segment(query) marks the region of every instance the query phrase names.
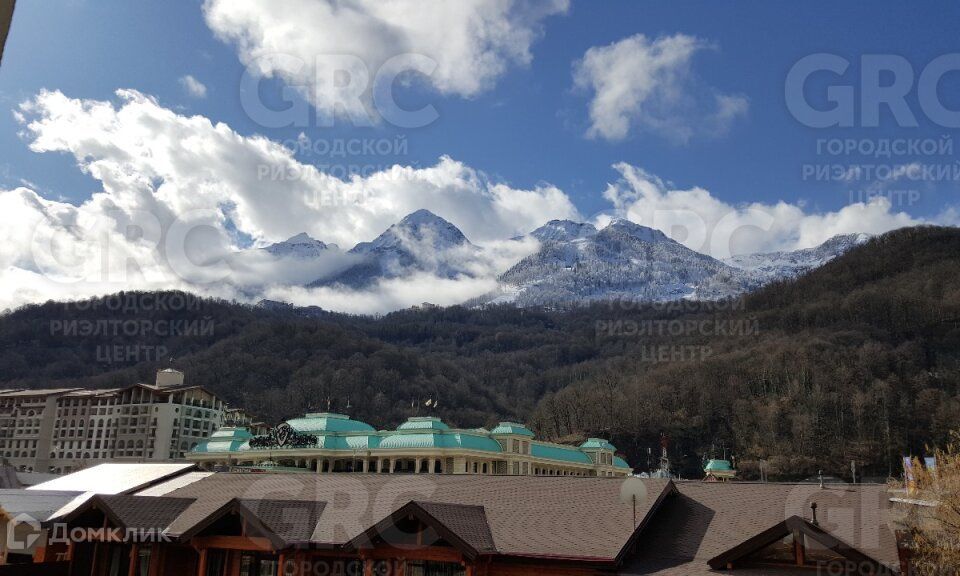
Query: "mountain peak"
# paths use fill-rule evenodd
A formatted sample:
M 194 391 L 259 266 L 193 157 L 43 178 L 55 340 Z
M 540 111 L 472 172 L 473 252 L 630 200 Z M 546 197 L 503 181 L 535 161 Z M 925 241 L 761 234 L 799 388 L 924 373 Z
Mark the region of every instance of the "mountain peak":
M 305 232 L 301 232 L 284 241 L 273 244 L 263 249 L 274 256 L 290 256 L 303 258 L 315 256 L 324 251 L 331 248 L 336 248 L 336 245 L 329 245 L 319 240 L 313 238 Z
M 613 232 L 624 233 L 642 241 L 651 243 L 667 241 L 672 241 L 662 231 L 644 226 L 623 218 L 612 220 L 600 233 L 608 233 Z
M 426 209 L 419 209 L 409 214 L 400 220 L 398 224 L 408 226 L 413 225 L 436 224 L 444 224 L 452 226 L 452 224 L 441 217 Z
M 391 226 L 373 241 L 357 244 L 350 252 L 365 253 L 373 251 L 391 250 L 414 244 L 428 243 L 435 249 L 440 250 L 459 245 L 470 244 L 463 234 L 455 225 L 426 209 L 420 209 L 406 216 L 397 223 Z
M 284 243 L 292 244 L 307 243 L 323 243 L 313 238 L 306 232 L 303 232 L 291 237 L 284 241 Z
M 577 239 L 590 237 L 596 234 L 597 230 L 592 224 L 586 223 L 576 222 L 569 220 L 559 220 L 555 219 L 548 222 L 529 234 L 542 242 L 572 241 Z

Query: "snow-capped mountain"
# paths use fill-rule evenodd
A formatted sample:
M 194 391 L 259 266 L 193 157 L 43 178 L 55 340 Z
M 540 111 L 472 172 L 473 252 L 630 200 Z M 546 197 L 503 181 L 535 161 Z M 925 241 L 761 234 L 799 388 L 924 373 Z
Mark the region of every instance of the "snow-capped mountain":
M 598 232 L 593 226 L 567 221 L 554 221 L 530 234 L 543 240 L 539 251 L 521 260 L 500 277 L 507 298 L 499 297 L 498 301 L 511 300 L 522 306 L 571 303 L 615 299 L 628 299 L 646 301 L 666 301 L 686 298 L 701 299 L 718 299 L 738 294 L 756 287 L 759 283 L 752 274 L 729 266 L 709 256 L 693 251 L 656 230 L 624 220 L 616 220 Z
M 310 285 L 341 285 L 356 288 L 366 286 L 380 279 L 396 278 L 419 272 L 428 272 L 443 278 L 452 278 L 463 275 L 471 276 L 469 263 L 480 254 L 480 250 L 470 242 L 456 226 L 427 210 L 419 210 L 410 214 L 392 226 L 371 242 L 361 242 L 347 253 L 361 257 L 361 261 L 336 276 L 319 280 Z
M 596 227 L 588 223 L 580 223 L 567 220 L 551 220 L 544 225 L 530 233 L 529 235 L 542 242 L 552 242 L 571 241 L 592 236 L 597 233 Z
M 326 251 L 332 249 L 338 249 L 336 244 L 327 244 L 319 240 L 317 240 L 305 233 L 300 233 L 284 241 L 273 244 L 262 249 L 276 257 L 286 257 L 302 259 L 314 258 Z
M 740 255 L 724 259 L 725 264 L 753 273 L 765 283 L 777 280 L 793 278 L 822 265 L 872 238 L 869 234 L 856 233 L 835 236 L 818 246 L 802 250 Z
M 518 241 L 532 241 L 539 246 L 531 255 L 528 247 L 516 253 L 519 261 L 496 259 L 494 253 L 473 245 L 455 225 L 427 210 L 419 210 L 404 217 L 370 242 L 361 242 L 347 252 L 302 233 L 257 251 L 261 256 L 271 258 L 271 279 L 282 278 L 290 285 L 311 287 L 332 286 L 350 289 L 366 289 L 381 280 L 404 278 L 420 274 L 446 279 L 476 278 L 492 280 L 506 265 L 510 267 L 497 278 L 500 288 L 497 292 L 473 299 L 469 303 L 510 302 L 522 306 L 568 304 L 620 299 L 656 302 L 684 299 L 713 300 L 739 295 L 775 280 L 795 277 L 823 264 L 871 238 L 864 234 L 839 235 L 816 247 L 797 251 L 740 255 L 721 261 L 683 246 L 660 231 L 620 219 L 599 230 L 592 224 L 553 219 Z M 237 258 L 234 267 L 242 271 L 243 258 Z

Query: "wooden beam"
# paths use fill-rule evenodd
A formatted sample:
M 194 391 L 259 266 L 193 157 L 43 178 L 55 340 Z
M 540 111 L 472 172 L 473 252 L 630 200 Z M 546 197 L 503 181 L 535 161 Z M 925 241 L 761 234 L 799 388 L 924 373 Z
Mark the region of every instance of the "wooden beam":
M 802 567 L 805 563 L 804 534 L 799 531 L 794 531 L 793 533 L 796 565 Z
M 139 546 L 137 543 L 133 543 L 130 548 L 129 556 L 130 556 L 128 567 L 128 576 L 136 576 L 137 570 L 137 565 L 139 557 Z
M 206 537 L 195 537 L 190 541 L 191 546 L 198 550 L 206 548 L 218 548 L 232 550 L 257 551 L 267 551 L 271 552 L 276 551 L 269 539 L 260 537 L 228 536 L 208 536 Z
M 208 559 L 208 549 L 204 548 L 199 550 L 199 556 L 198 569 L 197 576 L 206 576 Z
M 161 576 L 161 569 L 163 552 L 166 548 L 156 543 L 152 544 L 150 560 L 149 576 Z

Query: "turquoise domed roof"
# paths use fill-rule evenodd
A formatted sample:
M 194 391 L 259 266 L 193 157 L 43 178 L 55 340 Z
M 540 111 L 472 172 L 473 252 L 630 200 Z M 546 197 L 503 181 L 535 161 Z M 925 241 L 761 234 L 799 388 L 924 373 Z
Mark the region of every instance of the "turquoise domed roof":
M 253 436 L 246 428 L 240 427 L 222 427 L 216 431 L 207 439 L 200 442 L 192 451 L 200 453 L 219 452 L 227 452 L 244 449 L 247 443 Z
M 436 417 L 411 417 L 397 428 L 397 430 L 409 431 L 416 430 L 450 430 L 449 426 Z
M 511 422 L 500 422 L 490 433 L 494 435 L 517 435 L 531 437 L 536 435 L 522 424 Z
M 350 419 L 347 415 L 331 413 L 308 413 L 304 417 L 288 420 L 287 423 L 297 432 L 306 434 L 323 435 L 327 433 L 352 432 L 371 432 L 375 431 L 373 427 L 366 423 Z
M 708 472 L 727 471 L 733 471 L 733 467 L 729 461 L 721 459 L 712 459 L 708 461 L 708 462 L 704 469 L 704 470 Z
M 592 450 L 603 450 L 616 451 L 616 449 L 608 440 L 597 438 L 590 438 L 580 446 L 581 449 Z

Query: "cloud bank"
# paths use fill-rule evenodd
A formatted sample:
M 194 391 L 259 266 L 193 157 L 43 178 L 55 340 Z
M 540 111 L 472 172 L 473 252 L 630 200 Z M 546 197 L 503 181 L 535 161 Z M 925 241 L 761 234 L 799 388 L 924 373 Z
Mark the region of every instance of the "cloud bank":
M 33 151 L 72 154 L 79 168 L 98 181 L 103 189 L 79 204 L 49 199 L 27 187 L 0 191 L 0 308 L 49 299 L 71 299 L 132 289 L 179 289 L 248 301 L 270 298 L 353 312 L 382 312 L 423 302 L 452 305 L 495 289 L 497 275 L 537 248 L 536 240 L 510 241 L 552 219 L 582 219 L 565 192 L 548 184 L 531 189 L 516 189 L 503 182 L 491 182 L 482 172 L 445 156 L 429 167 L 394 166 L 363 177 L 336 178 L 298 160 L 288 148 L 261 136 L 246 136 L 202 116 L 184 116 L 133 90 L 120 90 L 116 102 L 75 99 L 58 92 L 42 92 L 19 107 L 24 138 Z M 733 206 L 700 187 L 681 189 L 634 165 L 616 164 L 619 176 L 603 193 L 617 214 L 660 230 L 696 250 L 715 256 L 810 247 L 840 233 L 860 232 L 877 233 L 923 221 L 893 210 L 886 199 L 848 205 L 833 212 L 816 212 L 789 202 Z M 464 273 L 447 279 L 422 271 L 407 277 L 383 281 L 364 290 L 301 287 L 310 280 L 340 271 L 356 262 L 352 256 L 336 249 L 307 264 L 295 258 L 273 258 L 259 248 L 303 232 L 344 249 L 374 238 L 405 215 L 425 207 L 459 227 L 483 251 L 465 251 L 457 268 Z M 947 211 L 940 221 L 956 222 L 956 213 Z
M 374 76 L 398 55 L 413 54 L 426 59 L 417 61 L 416 66 L 423 66 L 424 80 L 440 94 L 473 97 L 487 90 L 512 66 L 527 66 L 532 60 L 531 47 L 542 34 L 542 21 L 550 16 L 567 12 L 569 0 L 528 1 L 524 0 L 352 0 L 348 2 L 333 0 L 276 0 L 266 3 L 256 0 L 206 0 L 202 8 L 207 24 L 217 37 L 235 46 L 241 62 L 260 77 L 280 77 L 323 113 L 332 113 L 339 104 L 354 119 L 368 113 L 373 89 L 390 89 L 390 86 L 374 86 Z M 343 72 L 369 85 L 360 99 L 346 98 L 333 79 Z M 392 75 L 382 77 L 384 83 L 392 82 Z
M 748 111 L 748 101 L 744 96 L 722 93 L 712 88 L 702 86 L 691 70 L 691 63 L 695 54 L 709 48 L 709 44 L 697 38 L 683 34 L 660 37 L 652 41 L 642 34 L 637 34 L 605 46 L 591 47 L 573 67 L 575 88 L 592 95 L 589 105 L 590 125 L 586 133 L 588 137 L 615 141 L 624 140 L 634 129 L 657 134 L 675 143 L 685 143 L 695 138 L 720 136 L 727 132 L 732 123 Z

